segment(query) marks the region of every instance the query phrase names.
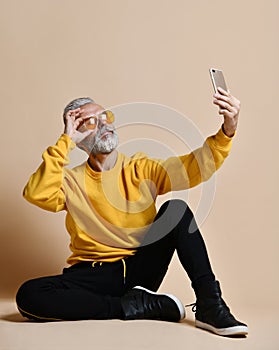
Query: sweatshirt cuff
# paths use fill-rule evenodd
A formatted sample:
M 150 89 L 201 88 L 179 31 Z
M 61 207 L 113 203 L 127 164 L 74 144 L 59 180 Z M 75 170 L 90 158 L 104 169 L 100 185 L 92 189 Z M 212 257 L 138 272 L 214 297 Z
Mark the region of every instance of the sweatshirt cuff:
M 64 134 L 62 134 L 58 140 L 57 143 L 57 145 L 61 146 L 63 145 L 66 149 L 66 150 L 70 151 L 74 149 L 76 147 L 76 143 L 72 141 L 72 140 L 68 135 Z
M 232 140 L 234 136 L 232 137 L 228 137 L 223 131 L 221 127 L 218 132 L 207 139 L 207 144 L 208 142 L 210 146 L 211 142 L 217 150 L 218 149 L 221 151 L 229 153 L 230 150 L 232 146 Z
M 231 143 L 236 134 L 236 132 L 235 131 L 234 135 L 230 137 L 225 134 L 222 128 L 222 126 L 216 134 L 215 137 L 215 141 L 219 144 L 224 145 L 228 145 L 226 144 Z

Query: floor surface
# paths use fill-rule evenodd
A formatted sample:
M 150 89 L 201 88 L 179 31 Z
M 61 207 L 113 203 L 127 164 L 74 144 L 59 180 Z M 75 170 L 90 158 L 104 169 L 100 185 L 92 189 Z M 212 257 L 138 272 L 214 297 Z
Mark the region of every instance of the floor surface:
M 43 323 L 30 322 L 19 315 L 13 300 L 1 300 L 0 305 L 0 350 L 60 350 L 83 349 L 120 350 L 167 349 L 172 350 L 177 349 L 236 350 L 248 349 L 259 350 L 279 350 L 279 325 L 276 310 L 245 310 L 245 320 L 249 326 L 250 333 L 247 337 L 235 338 L 221 337 L 194 327 L 194 316 L 189 308 L 187 308 L 187 318 L 179 323 L 172 323 L 157 321 L 142 320 L 138 321 L 128 321 L 114 320 L 98 321 L 92 320 L 86 321 Z

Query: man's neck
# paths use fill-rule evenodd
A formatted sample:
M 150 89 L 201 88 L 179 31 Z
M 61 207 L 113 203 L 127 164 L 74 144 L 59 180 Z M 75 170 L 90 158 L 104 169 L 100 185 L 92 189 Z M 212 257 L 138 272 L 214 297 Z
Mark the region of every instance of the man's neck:
M 95 155 L 91 154 L 89 156 L 88 162 L 90 166 L 94 171 L 99 172 L 111 170 L 115 165 L 117 160 L 118 152 L 114 149 L 111 153 L 107 154 L 99 154 Z

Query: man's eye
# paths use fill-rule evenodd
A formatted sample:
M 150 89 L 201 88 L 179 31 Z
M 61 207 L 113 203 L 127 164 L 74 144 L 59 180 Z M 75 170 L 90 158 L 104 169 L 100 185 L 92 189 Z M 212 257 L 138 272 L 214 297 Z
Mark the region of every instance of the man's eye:
M 91 125 L 96 124 L 96 122 L 95 118 L 91 117 L 89 120 L 89 124 Z

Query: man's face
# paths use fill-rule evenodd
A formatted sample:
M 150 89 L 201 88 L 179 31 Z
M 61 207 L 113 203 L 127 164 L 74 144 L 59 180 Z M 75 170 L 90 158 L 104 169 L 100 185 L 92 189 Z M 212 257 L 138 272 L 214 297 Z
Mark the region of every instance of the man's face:
M 117 147 L 118 143 L 118 137 L 113 123 L 109 123 L 101 118 L 98 118 L 97 124 L 94 130 L 93 129 L 90 135 L 89 135 L 76 146 L 84 150 L 89 154 L 92 153 L 93 155 L 100 154 L 106 154 L 111 152 Z M 101 106 L 97 104 L 89 104 L 83 105 L 80 109 L 80 117 L 88 117 L 88 119 L 92 116 L 97 116 L 101 114 L 105 109 Z M 78 131 L 83 132 L 87 129 L 84 123 L 78 129 Z

